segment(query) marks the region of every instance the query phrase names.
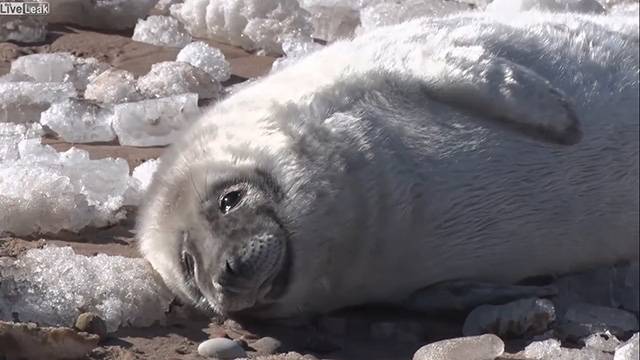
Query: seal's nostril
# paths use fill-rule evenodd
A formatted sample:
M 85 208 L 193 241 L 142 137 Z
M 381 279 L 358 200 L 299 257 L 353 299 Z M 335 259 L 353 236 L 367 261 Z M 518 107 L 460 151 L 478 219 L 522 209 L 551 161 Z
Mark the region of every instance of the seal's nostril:
M 182 254 L 182 262 L 183 268 L 185 272 L 188 276 L 193 278 L 195 274 L 195 261 L 192 255 L 187 252 L 188 251 L 183 251 Z
M 231 264 L 229 260 L 228 259 L 225 263 L 225 272 L 230 275 L 236 275 L 236 273 Z

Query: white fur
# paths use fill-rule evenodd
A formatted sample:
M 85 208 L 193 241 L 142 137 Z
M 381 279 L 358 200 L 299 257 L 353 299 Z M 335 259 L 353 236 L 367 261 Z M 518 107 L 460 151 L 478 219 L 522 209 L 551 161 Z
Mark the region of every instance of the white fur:
M 424 19 L 382 29 L 350 41 L 337 43 L 236 93 L 206 112 L 164 158 L 149 200 L 141 216 L 140 247 L 146 257 L 174 289 L 181 289 L 175 232 L 196 210 L 177 205 L 174 199 L 190 192 L 204 192 L 210 168 L 258 167 L 272 174 L 286 192 L 278 210 L 290 231 L 294 263 L 289 291 L 265 316 L 284 316 L 304 312 L 319 312 L 357 303 L 401 300 L 417 289 L 445 280 L 464 279 L 513 282 L 532 275 L 568 272 L 591 266 L 638 258 L 639 216 L 638 171 L 638 19 L 529 12 L 504 17 L 488 14 L 465 14 L 443 19 Z M 572 119 L 547 91 L 567 100 L 584 136 L 576 145 L 551 144 L 504 128 L 490 116 L 561 132 L 569 126 Z

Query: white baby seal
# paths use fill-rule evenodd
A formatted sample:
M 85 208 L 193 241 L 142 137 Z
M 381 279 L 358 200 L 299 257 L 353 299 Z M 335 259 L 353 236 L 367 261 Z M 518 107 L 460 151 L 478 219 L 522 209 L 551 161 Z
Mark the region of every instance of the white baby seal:
M 639 168 L 638 19 L 593 16 L 526 13 L 505 18 L 488 14 L 464 14 L 442 19 L 423 19 L 379 30 L 328 47 L 241 90 L 208 110 L 165 154 L 140 215 L 138 233 L 141 251 L 176 293 L 191 302 L 223 314 L 245 314 L 270 318 L 319 313 L 345 306 L 373 302 L 399 302 L 423 287 L 445 281 L 468 280 L 509 284 L 530 276 L 564 273 L 602 264 L 638 259 Z

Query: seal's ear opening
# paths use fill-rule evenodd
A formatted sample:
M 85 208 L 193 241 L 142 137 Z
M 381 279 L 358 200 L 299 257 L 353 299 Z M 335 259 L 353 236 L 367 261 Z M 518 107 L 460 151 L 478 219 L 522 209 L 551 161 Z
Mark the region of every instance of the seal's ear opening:
M 534 139 L 556 144 L 571 145 L 578 143 L 582 136 L 579 121 L 573 106 L 567 97 L 547 80 L 532 70 L 500 57 L 492 56 L 485 56 L 478 60 L 446 58 L 450 67 L 452 62 L 464 71 L 439 72 L 438 77 L 428 71 L 422 76 L 427 75 L 425 89 L 429 97 L 471 114 L 478 118 L 493 122 L 498 125 Z

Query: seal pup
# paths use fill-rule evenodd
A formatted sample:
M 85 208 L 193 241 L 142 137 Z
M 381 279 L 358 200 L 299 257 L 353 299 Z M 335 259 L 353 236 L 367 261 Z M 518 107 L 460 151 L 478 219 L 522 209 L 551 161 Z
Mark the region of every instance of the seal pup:
M 268 319 L 320 313 L 346 306 L 367 303 L 399 303 L 423 287 L 449 281 L 477 281 L 508 285 L 530 276 L 565 273 L 604 264 L 638 259 L 638 19 L 558 14 L 527 13 L 506 17 L 477 13 L 438 19 L 422 19 L 374 31 L 350 41 L 338 42 L 235 93 L 206 111 L 163 156 L 138 220 L 139 249 L 175 293 L 190 302 L 223 315 L 244 314 Z

